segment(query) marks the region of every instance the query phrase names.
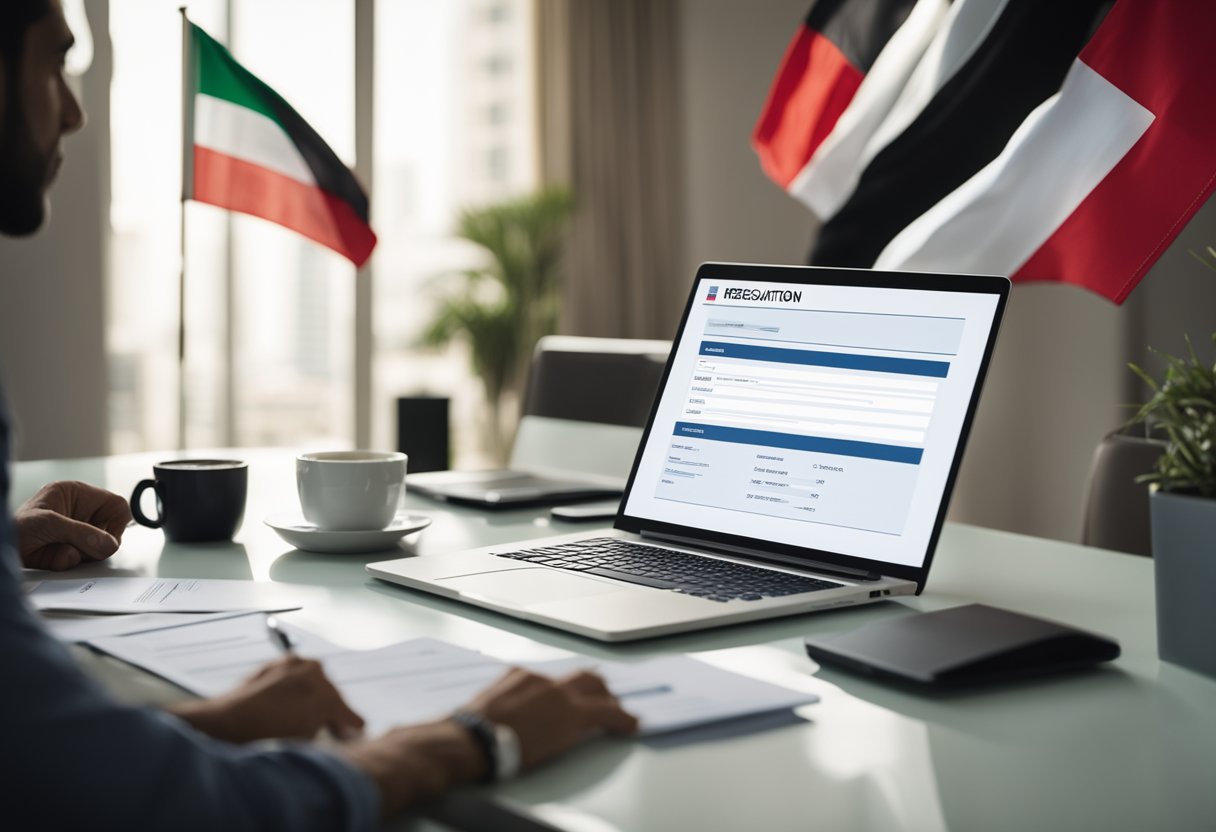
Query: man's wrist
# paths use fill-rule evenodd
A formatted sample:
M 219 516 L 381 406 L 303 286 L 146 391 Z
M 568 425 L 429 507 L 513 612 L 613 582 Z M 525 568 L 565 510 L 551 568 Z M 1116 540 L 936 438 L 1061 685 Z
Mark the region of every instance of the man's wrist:
M 513 729 L 503 724 L 492 722 L 476 712 L 460 709 L 453 714 L 452 720 L 467 732 L 477 745 L 485 764 L 486 775 L 482 778 L 486 782 L 500 781 L 513 778 L 520 770 L 522 757 L 519 739 Z

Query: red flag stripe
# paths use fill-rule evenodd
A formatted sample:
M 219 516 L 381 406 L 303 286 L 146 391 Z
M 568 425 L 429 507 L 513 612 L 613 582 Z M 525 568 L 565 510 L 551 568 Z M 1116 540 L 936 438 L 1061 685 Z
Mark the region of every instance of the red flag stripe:
M 344 200 L 311 186 L 254 164 L 196 145 L 194 149 L 194 200 L 256 216 L 291 229 L 345 256 L 357 266 L 363 266 L 376 244 L 376 235 Z
M 1157 117 L 1142 137 L 1045 243 L 1012 276 L 1014 280 L 1060 280 L 1076 283 L 1121 303 L 1216 187 L 1216 107 L 1212 103 L 1213 81 L 1216 77 L 1216 54 L 1208 42 L 1209 27 L 1196 24 L 1204 18 L 1211 20 L 1211 12 L 1192 4 L 1125 0 L 1116 4 L 1079 58 Z M 1139 54 L 1153 59 L 1129 60 L 1127 56 Z
M 855 94 L 864 76 L 828 38 L 804 25 L 798 31 L 788 47 L 752 137 L 752 142 L 766 175 L 786 189 L 833 129 Z

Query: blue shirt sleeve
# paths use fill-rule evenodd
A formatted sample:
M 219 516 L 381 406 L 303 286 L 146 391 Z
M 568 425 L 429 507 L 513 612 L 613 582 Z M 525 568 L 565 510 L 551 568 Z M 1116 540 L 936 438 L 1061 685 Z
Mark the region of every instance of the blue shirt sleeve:
M 281 747 L 235 746 L 210 739 L 164 712 L 119 704 L 78 668 L 66 649 L 45 630 L 25 599 L 12 542 L 12 524 L 8 506 L 7 431 L 0 401 L 0 762 L 0 793 L 5 794 L 4 823 L 5 829 L 168 830 L 213 832 L 339 830 L 370 830 L 378 827 L 379 796 L 371 780 L 337 756 L 307 745 Z

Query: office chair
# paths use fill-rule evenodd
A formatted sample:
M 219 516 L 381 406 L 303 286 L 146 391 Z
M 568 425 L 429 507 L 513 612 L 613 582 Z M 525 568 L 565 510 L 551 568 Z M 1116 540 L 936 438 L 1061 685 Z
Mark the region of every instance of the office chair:
M 671 345 L 668 341 L 567 336 L 546 336 L 539 341 L 535 350 L 521 415 L 599 422 L 644 428 Z
M 1125 434 L 1117 431 L 1105 436 L 1096 448 L 1091 467 L 1082 536 L 1082 544 L 1151 557 L 1151 539 L 1148 484 L 1136 483 L 1137 476 L 1150 472 L 1167 445 L 1163 440 Z
M 670 341 L 569 336 L 545 336 L 536 345 L 521 412 L 521 418 L 513 446 L 510 467 L 515 469 L 536 468 L 575 471 L 619 477 L 622 481 L 627 477 L 671 348 Z

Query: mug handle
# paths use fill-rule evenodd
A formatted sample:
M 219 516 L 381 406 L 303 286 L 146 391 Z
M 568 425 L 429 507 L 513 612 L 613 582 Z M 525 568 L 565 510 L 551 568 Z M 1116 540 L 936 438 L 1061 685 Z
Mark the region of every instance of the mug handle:
M 154 520 L 149 518 L 143 513 L 140 503 L 143 493 L 146 489 L 151 488 L 156 491 L 157 482 L 152 479 L 146 479 L 139 482 L 135 488 L 130 499 L 130 505 L 133 517 L 140 524 L 155 529 L 161 528 L 164 522 L 163 517 L 158 517 Z M 158 512 L 160 507 L 159 492 L 158 494 Z

